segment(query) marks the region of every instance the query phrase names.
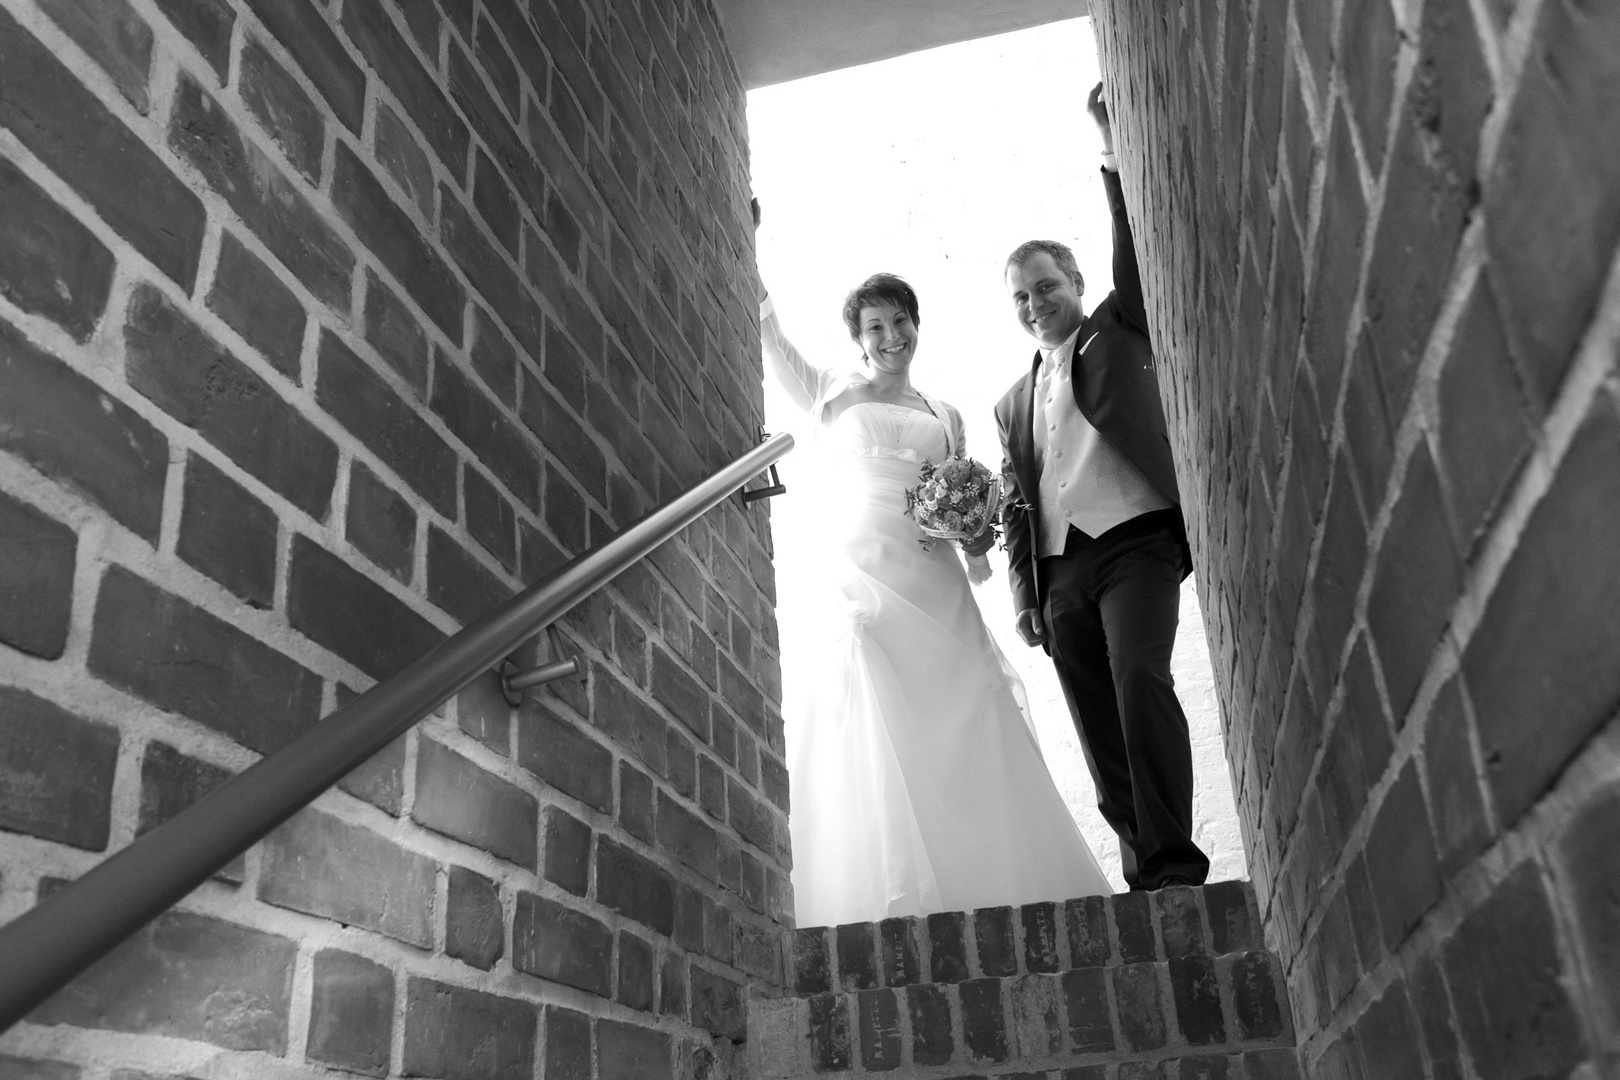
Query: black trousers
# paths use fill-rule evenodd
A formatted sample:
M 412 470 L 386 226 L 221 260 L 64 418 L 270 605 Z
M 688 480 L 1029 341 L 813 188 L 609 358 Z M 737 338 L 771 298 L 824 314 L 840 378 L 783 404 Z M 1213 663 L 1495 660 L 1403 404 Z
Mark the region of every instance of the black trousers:
M 1186 548 L 1178 509 L 1143 514 L 1095 538 L 1071 527 L 1064 554 L 1039 560 L 1047 643 L 1095 785 L 1100 813 L 1119 836 L 1124 877 L 1132 889 L 1154 889 L 1178 879 L 1198 885 L 1208 876 L 1209 859 L 1192 840 L 1193 773 L 1187 720 L 1174 690 L 1170 666 L 1179 613 L 1180 582 L 1186 575 Z

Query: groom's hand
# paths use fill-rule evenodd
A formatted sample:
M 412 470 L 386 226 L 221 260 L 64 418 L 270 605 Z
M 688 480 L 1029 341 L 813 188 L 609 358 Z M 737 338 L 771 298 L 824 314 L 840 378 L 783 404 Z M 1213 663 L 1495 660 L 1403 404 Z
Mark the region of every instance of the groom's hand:
M 1045 634 L 1045 629 L 1039 609 L 1032 608 L 1020 610 L 1016 618 L 1016 629 L 1021 639 L 1030 647 L 1036 647 L 1044 644 Z
M 1103 153 L 1106 155 L 1114 153 L 1111 124 L 1107 104 L 1103 96 L 1103 85 L 1100 80 L 1089 94 L 1086 103 L 1086 109 L 1097 126 L 1103 145 Z

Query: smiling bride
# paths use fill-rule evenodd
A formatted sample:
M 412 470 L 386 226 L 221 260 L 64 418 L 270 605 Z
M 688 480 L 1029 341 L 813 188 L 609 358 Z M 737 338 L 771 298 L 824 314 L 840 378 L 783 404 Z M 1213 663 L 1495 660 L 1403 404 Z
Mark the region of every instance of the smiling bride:
M 862 353 L 863 371 L 842 373 L 811 366 L 784 336 L 769 296 L 761 297 L 762 339 L 767 368 L 813 424 L 815 515 L 828 532 L 819 548 L 817 628 L 805 636 L 817 653 L 798 660 L 811 674 L 784 704 L 792 804 L 793 885 L 799 926 L 830 925 L 941 911 L 1054 900 L 1112 892 L 1045 767 L 1020 682 L 984 625 L 955 545 L 927 539 L 907 510 L 907 489 L 916 487 L 924 464 L 965 455 L 963 422 L 957 409 L 913 386 L 910 375 L 919 340 L 919 305 L 913 288 L 895 275 L 877 273 L 848 295 L 843 320 Z

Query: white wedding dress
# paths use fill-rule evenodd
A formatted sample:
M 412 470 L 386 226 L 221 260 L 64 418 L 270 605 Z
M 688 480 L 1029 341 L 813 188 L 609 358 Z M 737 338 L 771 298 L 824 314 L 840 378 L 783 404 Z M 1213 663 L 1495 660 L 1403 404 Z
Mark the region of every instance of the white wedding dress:
M 1053 900 L 1112 892 L 1050 777 L 1030 720 L 1021 682 L 989 634 L 976 605 L 956 546 L 939 540 L 925 548 L 921 532 L 906 511 L 905 489 L 918 485 L 920 463 L 962 453 L 960 416 L 953 408 L 924 394 L 932 412 L 873 402 L 850 405 L 812 438 L 820 521 L 828 531 L 814 572 L 824 581 L 815 630 L 802 636 L 820 655 L 800 656 L 809 671 L 785 705 L 796 916 L 800 927 L 872 921 L 886 917 Z M 819 421 L 826 403 L 860 376 L 841 378 L 809 366 L 786 341 L 767 308 L 764 329 L 766 358 L 792 394 Z

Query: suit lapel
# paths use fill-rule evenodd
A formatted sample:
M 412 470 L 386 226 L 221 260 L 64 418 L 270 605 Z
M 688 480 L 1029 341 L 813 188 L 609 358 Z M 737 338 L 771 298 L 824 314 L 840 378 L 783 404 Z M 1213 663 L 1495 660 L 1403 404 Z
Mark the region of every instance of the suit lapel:
M 1013 462 L 1018 481 L 1027 501 L 1035 503 L 1038 484 L 1033 453 L 1033 419 L 1032 415 L 1034 392 L 1041 356 L 1037 350 L 1030 372 L 1022 382 L 1014 404 L 1013 447 Z

